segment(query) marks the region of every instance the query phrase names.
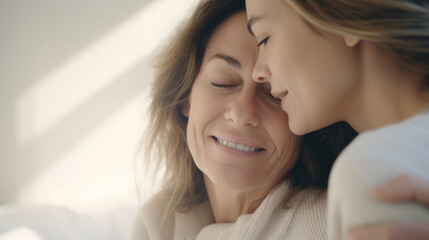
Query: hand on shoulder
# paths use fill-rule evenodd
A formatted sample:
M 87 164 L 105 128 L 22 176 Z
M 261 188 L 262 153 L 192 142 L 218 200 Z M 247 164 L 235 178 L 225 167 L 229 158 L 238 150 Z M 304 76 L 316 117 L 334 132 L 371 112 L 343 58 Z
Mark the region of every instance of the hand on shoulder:
M 373 187 L 371 190 L 371 194 L 378 200 L 388 202 L 398 202 L 415 201 L 418 203 L 429 207 L 429 180 L 421 177 L 405 174 L 385 184 Z M 373 239 L 382 240 L 386 239 L 395 240 L 411 239 L 416 240 L 420 240 L 429 239 L 429 223 L 405 224 L 407 223 L 388 223 L 384 224 L 361 226 L 355 227 L 349 231 L 348 240 L 358 240 L 362 239 L 369 240 Z

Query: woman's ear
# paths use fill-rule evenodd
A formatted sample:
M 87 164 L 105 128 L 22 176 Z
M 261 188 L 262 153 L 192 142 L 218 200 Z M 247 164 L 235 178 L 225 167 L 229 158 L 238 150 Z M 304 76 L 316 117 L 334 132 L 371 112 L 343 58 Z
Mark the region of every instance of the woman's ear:
M 346 45 L 350 47 L 354 47 L 355 46 L 359 43 L 361 39 L 353 35 L 348 34 L 344 34 L 343 37 Z
M 189 99 L 188 97 L 188 100 L 182 104 L 181 110 L 183 115 L 186 117 L 189 117 L 190 108 Z

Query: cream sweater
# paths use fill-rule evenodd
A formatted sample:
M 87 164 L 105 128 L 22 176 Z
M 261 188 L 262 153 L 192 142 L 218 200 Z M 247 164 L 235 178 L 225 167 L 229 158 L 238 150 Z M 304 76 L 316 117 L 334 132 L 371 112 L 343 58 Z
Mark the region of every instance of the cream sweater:
M 328 190 L 328 236 L 330 240 L 346 239 L 348 228 L 359 225 L 381 222 L 429 222 L 429 209 L 411 202 L 403 203 L 385 203 L 377 201 L 370 196 L 370 188 L 375 185 L 384 183 L 402 174 L 407 173 L 429 178 L 429 111 L 402 122 L 366 132 L 357 137 L 343 152 L 336 161 L 331 173 Z
M 197 239 L 201 240 L 224 239 L 250 240 L 273 239 L 307 240 L 312 239 L 322 240 L 326 238 L 326 222 L 325 218 L 326 210 L 326 194 L 319 191 L 306 191 L 296 196 L 288 202 L 289 209 L 283 208 L 285 196 L 288 194 L 288 184 L 284 183 L 277 188 L 267 196 L 258 208 L 253 214 L 247 214 L 240 216 L 235 223 L 214 223 L 214 219 L 209 202 L 193 206 L 189 212 L 183 213 L 176 212 L 174 217 L 170 218 L 162 231 L 159 231 L 159 226 L 165 203 L 159 196 L 156 196 L 143 206 L 141 210 L 137 215 L 131 237 L 132 240 L 184 240 Z

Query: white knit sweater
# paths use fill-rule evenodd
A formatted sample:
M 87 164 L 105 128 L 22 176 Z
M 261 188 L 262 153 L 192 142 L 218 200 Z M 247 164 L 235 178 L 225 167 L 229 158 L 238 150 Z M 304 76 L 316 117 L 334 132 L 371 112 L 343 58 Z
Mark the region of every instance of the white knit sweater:
M 159 226 L 165 203 L 159 196 L 156 196 L 143 206 L 141 210 L 137 215 L 133 231 L 131 237 L 132 240 L 173 240 L 184 240 L 197 239 L 201 240 L 224 239 L 250 240 L 273 239 L 307 240 L 312 239 L 322 240 L 326 238 L 326 222 L 325 218 L 326 210 L 326 193 L 318 191 L 306 191 L 297 195 L 288 202 L 288 208 L 284 209 L 284 200 L 288 193 L 288 184 L 284 183 L 277 188 L 267 196 L 258 208 L 253 214 L 247 214 L 240 216 L 235 223 L 214 223 L 214 219 L 209 202 L 193 206 L 189 212 L 183 213 L 176 212 L 174 216 L 167 223 L 161 232 Z
M 336 161 L 331 173 L 328 190 L 328 236 L 330 240 L 346 239 L 346 235 L 349 228 L 354 226 L 382 222 L 429 222 L 429 209 L 412 202 L 400 203 L 387 203 L 376 201 L 370 194 L 370 187 L 384 183 L 402 174 L 406 173 L 429 178 L 429 111 L 404 121 L 364 133 L 357 137 L 343 152 Z

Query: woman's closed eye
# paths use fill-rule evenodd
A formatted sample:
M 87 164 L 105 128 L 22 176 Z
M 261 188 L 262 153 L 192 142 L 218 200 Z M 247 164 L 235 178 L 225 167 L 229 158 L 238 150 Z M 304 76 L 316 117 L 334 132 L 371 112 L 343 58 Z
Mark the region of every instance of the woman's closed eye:
M 226 84 L 222 83 L 210 82 L 211 85 L 216 88 L 225 88 L 234 87 L 238 85 L 236 84 Z
M 263 46 L 261 45 L 266 46 L 267 43 L 269 39 L 269 37 L 265 37 L 263 40 L 258 43 L 258 47 Z

